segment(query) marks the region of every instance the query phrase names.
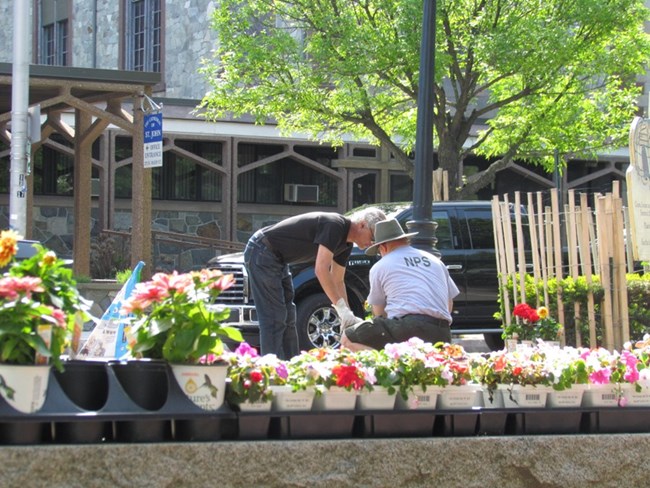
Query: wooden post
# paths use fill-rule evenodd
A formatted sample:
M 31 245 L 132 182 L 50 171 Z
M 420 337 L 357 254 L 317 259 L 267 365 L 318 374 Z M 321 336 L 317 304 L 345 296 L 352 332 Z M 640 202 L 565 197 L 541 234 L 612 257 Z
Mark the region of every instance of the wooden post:
M 83 276 L 90 277 L 90 263 L 91 197 L 92 141 L 83 135 L 89 130 L 92 120 L 91 115 L 87 112 L 76 108 L 75 112 L 74 155 L 74 206 L 73 269 L 76 276 Z
M 131 264 L 134 268 L 140 260 L 146 264 L 142 271 L 142 281 L 150 278 L 152 274 L 152 253 L 151 230 L 152 209 L 151 202 L 152 185 L 151 174 L 152 170 L 144 167 L 144 113 L 141 109 L 141 97 L 134 97 L 134 129 L 132 141 L 132 219 Z

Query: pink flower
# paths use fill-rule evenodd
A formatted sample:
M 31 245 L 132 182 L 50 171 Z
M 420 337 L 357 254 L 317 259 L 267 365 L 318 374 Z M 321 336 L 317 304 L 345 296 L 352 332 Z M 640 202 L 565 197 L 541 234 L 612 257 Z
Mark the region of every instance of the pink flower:
M 259 356 L 257 350 L 244 341 L 236 348 L 235 353 L 240 356 L 254 358 Z
M 608 368 L 603 368 L 593 372 L 589 375 L 589 379 L 590 383 L 595 384 L 609 384 L 611 372 Z

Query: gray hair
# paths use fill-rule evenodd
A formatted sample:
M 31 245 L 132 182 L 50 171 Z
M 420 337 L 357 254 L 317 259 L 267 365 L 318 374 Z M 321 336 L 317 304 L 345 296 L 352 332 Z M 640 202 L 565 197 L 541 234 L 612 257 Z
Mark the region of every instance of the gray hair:
M 374 236 L 375 226 L 379 221 L 386 220 L 386 216 L 383 211 L 376 207 L 365 207 L 353 213 L 349 218 L 354 223 L 359 223 L 365 221 L 373 234 Z

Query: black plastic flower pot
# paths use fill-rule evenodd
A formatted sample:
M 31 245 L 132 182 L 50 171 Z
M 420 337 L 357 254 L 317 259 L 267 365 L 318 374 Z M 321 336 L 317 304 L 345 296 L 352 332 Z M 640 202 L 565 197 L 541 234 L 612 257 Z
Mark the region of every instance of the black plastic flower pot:
M 76 405 L 80 408 L 89 411 L 98 411 L 105 405 L 108 397 L 108 375 L 106 369 L 106 363 L 102 362 L 84 361 L 73 361 L 64 362 L 64 371 L 54 370 L 54 375 L 61 388 L 67 397 Z
M 114 439 L 118 442 L 146 443 L 147 442 L 159 442 L 172 440 L 172 433 L 171 420 L 157 419 L 148 419 L 144 418 L 140 420 L 126 421 L 116 421 L 114 424 Z
M 364 416 L 363 437 L 429 437 L 433 435 L 433 429 L 436 416 L 433 410 L 409 410 L 404 412 L 378 413 Z
M 169 386 L 169 377 L 168 366 L 165 361 L 145 360 L 131 360 L 129 361 L 109 363 L 109 367 L 113 370 L 120 385 L 126 394 L 134 403 L 144 409 L 152 411 L 160 410 L 164 406 L 168 396 Z
M 207 442 L 220 440 L 222 436 L 222 427 L 223 421 L 221 418 L 208 416 L 204 418 L 198 418 L 179 420 L 174 420 L 174 440 L 178 441 L 195 442 Z
M 52 441 L 50 423 L 48 422 L 39 422 L 22 421 L 18 422 L 14 422 L 0 423 L 0 445 L 31 445 L 44 443 Z
M 112 440 L 112 423 L 108 421 L 71 421 L 69 422 L 56 422 L 54 425 L 54 440 L 57 443 L 70 444 L 81 444 L 100 443 Z

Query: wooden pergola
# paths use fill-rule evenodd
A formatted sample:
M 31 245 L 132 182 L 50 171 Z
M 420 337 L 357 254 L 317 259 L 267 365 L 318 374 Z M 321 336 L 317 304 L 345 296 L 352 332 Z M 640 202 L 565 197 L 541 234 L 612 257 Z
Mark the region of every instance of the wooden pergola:
M 151 241 L 151 169 L 144 169 L 144 134 L 143 129 L 145 98 L 151 95 L 153 86 L 161 81 L 160 73 L 62 67 L 38 65 L 30 65 L 29 88 L 29 106 L 40 105 L 41 113 L 46 118 L 41 127 L 41 142 L 54 133 L 59 133 L 72 142 L 74 149 L 74 207 L 73 268 L 76 275 L 90 276 L 91 190 L 92 162 L 92 146 L 95 140 L 111 125 L 124 130 L 132 136 L 132 206 L 131 253 L 132 267 L 140 261 L 150 264 L 152 260 Z M 11 135 L 12 64 L 0 62 L 0 138 L 10 144 Z M 31 238 L 33 194 L 33 179 L 28 176 L 26 238 Z M 62 121 L 61 113 L 74 111 L 74 128 Z M 130 113 L 121 106 L 124 101 L 131 102 L 134 113 Z M 32 154 L 41 146 L 40 142 L 32 145 Z M 99 204 L 104 206 L 107 199 L 102 199 Z

